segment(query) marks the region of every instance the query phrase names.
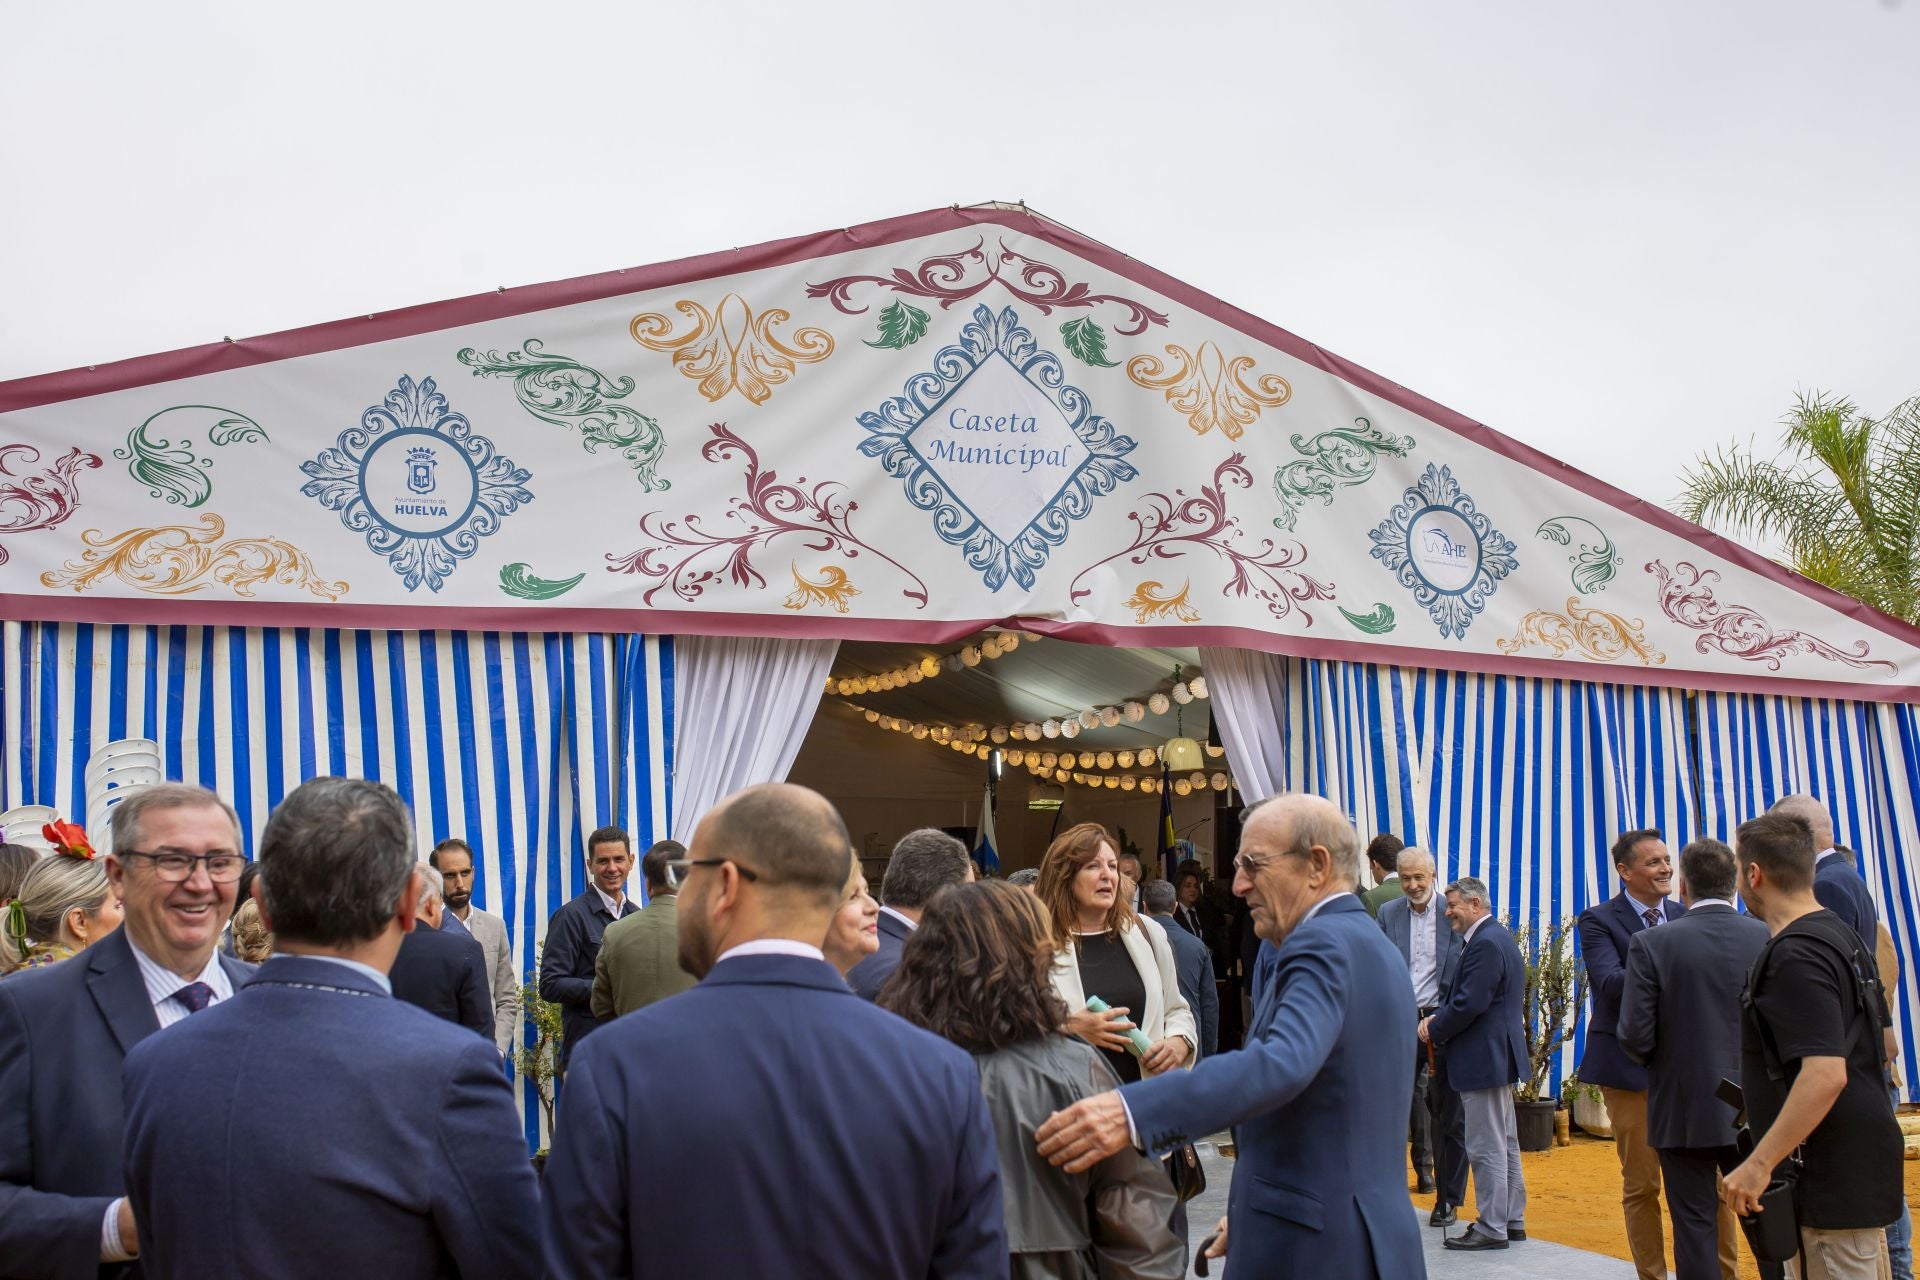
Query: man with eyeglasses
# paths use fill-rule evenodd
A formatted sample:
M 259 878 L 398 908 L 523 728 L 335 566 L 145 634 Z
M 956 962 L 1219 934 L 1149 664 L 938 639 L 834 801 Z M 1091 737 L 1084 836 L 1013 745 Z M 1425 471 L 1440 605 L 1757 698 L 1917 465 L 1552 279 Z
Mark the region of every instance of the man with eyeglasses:
M 1245 812 L 1233 891 L 1246 901 L 1263 948 L 1263 971 L 1245 1047 L 1201 1060 L 1191 1071 L 1173 1071 L 1082 1100 L 1050 1117 L 1036 1132 L 1038 1154 L 1071 1173 L 1083 1172 L 1130 1144 L 1155 1155 L 1233 1124 L 1239 1146 L 1227 1211 L 1208 1256 L 1230 1255 L 1233 1275 L 1393 1280 L 1425 1276 L 1422 1247 L 1404 1188 L 1406 1115 L 1376 1102 L 1411 1095 L 1416 1010 L 1405 967 L 1358 897 L 1361 846 L 1352 823 L 1324 797 L 1285 795 L 1258 802 Z
M 70 962 L 17 976 L 0 985 L 0 1182 L 0 1274 L 20 1280 L 87 1280 L 116 1273 L 139 1253 L 139 1231 L 123 1187 L 122 1065 L 127 1052 L 147 1037 L 231 996 L 255 967 L 217 953 L 217 942 L 232 909 L 244 858 L 237 814 L 212 791 L 172 782 L 140 789 L 114 808 L 106 873 L 126 912 L 123 926 Z
M 599 1029 L 575 1054 L 546 1169 L 542 1212 L 547 1276 L 562 1280 L 623 1276 L 778 1276 L 787 1277 L 1006 1276 L 1009 1265 L 994 1134 L 970 1054 L 857 997 L 823 955 L 822 946 L 854 866 L 846 828 L 830 802 L 802 787 L 772 783 L 739 792 L 708 813 L 694 831 L 690 857 L 676 861 L 678 961 L 700 984 Z

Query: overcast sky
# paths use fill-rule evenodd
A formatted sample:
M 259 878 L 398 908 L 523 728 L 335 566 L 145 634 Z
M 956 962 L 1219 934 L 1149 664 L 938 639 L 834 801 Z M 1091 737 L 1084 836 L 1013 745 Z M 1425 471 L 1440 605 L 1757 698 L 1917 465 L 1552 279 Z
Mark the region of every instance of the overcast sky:
M 1829 0 L 1247 4 L 1007 3 L 613 4 L 14 5 L 0 47 L 0 380 L 475 292 L 640 264 L 959 202 L 1024 199 L 1034 208 L 1630 491 L 1666 502 L 1691 456 L 1723 440 L 1772 437 L 1797 388 L 1831 388 L 1879 412 L 1920 387 L 1920 2 Z

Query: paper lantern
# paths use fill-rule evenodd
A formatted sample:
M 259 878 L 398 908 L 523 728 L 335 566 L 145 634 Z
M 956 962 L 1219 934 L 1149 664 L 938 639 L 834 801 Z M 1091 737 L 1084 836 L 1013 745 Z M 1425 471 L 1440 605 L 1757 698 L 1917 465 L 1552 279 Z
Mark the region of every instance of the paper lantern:
M 960 660 L 966 668 L 973 668 L 978 666 L 981 660 L 981 653 L 975 646 L 965 646 L 960 653 Z
M 1169 770 L 1181 772 L 1199 769 L 1202 765 L 1204 758 L 1200 745 L 1196 740 L 1183 736 L 1168 740 L 1161 749 L 1161 758 Z
M 1189 682 L 1189 689 L 1194 697 L 1202 699 L 1209 697 L 1208 689 L 1204 677 L 1197 677 Z
M 1109 789 L 1118 789 L 1119 783 L 1119 777 L 1112 775 L 1108 775 L 1104 780 L 1105 787 Z
M 1007 760 L 1009 764 L 1015 767 L 1021 767 L 1025 760 L 1025 753 L 1017 749 L 1007 752 Z
M 1004 632 L 1000 638 L 1000 646 L 1003 653 L 1010 653 L 1017 649 L 1021 640 L 1020 634 L 1013 632 Z
M 1207 756 L 1211 758 L 1219 758 L 1225 755 L 1225 751 L 1224 747 L 1211 743 L 1205 743 L 1204 748 Z
M 1229 776 L 1223 772 L 1216 772 L 1211 777 L 1210 782 L 1215 791 L 1225 791 L 1229 784 Z
M 1069 739 L 1077 737 L 1082 727 L 1078 720 L 1066 720 L 1061 723 L 1061 733 Z
M 1131 774 L 1122 776 L 1120 781 L 1121 789 L 1128 791 L 1134 790 L 1138 784 L 1138 780 Z
M 1159 785 L 1157 779 L 1148 777 L 1140 779 L 1139 788 L 1143 793 L 1152 794 L 1157 793 Z
M 997 640 L 990 635 L 978 646 L 983 657 L 989 659 L 997 659 L 999 655 L 999 646 Z
M 924 724 L 916 724 L 911 728 L 912 736 L 917 740 L 926 740 L 929 736 L 929 729 Z
M 1082 728 L 1089 729 L 1097 727 L 1101 721 L 1097 712 L 1092 710 L 1083 710 L 1078 714 L 1077 721 Z
M 1049 719 L 1042 723 L 1042 732 L 1045 738 L 1050 739 L 1058 737 L 1061 731 L 1061 726 L 1058 721 Z
M 1152 747 L 1140 749 L 1137 756 L 1138 763 L 1144 767 L 1152 767 L 1158 758 L 1156 751 Z
M 1130 723 L 1137 723 L 1143 719 L 1146 713 L 1146 709 L 1141 703 L 1134 701 L 1127 701 L 1122 708 L 1122 714 L 1125 720 Z
M 1167 712 L 1171 704 L 1166 694 L 1157 692 L 1148 699 L 1148 708 L 1154 715 L 1161 715 Z
M 1131 751 L 1116 752 L 1115 760 L 1120 768 L 1132 768 L 1135 760 L 1135 753 Z
M 1174 781 L 1173 786 L 1176 794 L 1183 797 L 1189 795 L 1192 790 L 1192 785 L 1187 779 L 1183 778 Z
M 1101 769 L 1111 769 L 1115 763 L 1115 756 L 1110 752 L 1103 751 L 1098 754 L 1096 762 Z
M 1119 725 L 1121 718 L 1121 711 L 1117 708 L 1112 706 L 1100 709 L 1099 717 L 1101 724 L 1107 727 L 1113 727 Z
M 1193 701 L 1193 696 L 1186 685 L 1178 683 L 1169 691 L 1173 702 L 1185 706 Z
M 1188 780 L 1193 788 L 1197 790 L 1204 790 L 1207 785 L 1207 776 L 1202 772 L 1194 772 Z
M 1008 731 L 1005 727 L 995 726 L 990 731 L 990 736 L 992 741 L 997 744 L 1002 744 L 1008 741 L 1009 736 Z
M 1063 783 L 1069 780 L 1070 775 L 1068 771 L 1064 769 L 1056 770 L 1055 776 L 1056 780 Z
M 930 656 L 923 659 L 919 664 L 918 668 L 924 677 L 936 677 L 940 672 L 941 667 L 939 659 Z

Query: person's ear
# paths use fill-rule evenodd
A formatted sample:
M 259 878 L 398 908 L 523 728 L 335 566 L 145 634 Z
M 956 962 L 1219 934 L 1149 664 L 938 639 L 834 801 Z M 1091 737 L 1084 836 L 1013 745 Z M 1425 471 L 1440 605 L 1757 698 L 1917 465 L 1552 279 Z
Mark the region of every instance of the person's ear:
M 419 915 L 419 906 L 420 896 L 423 885 L 423 879 L 418 870 L 414 869 L 409 874 L 400 899 L 395 908 L 395 917 L 399 921 L 402 932 L 411 932 L 414 928 Z
M 69 910 L 63 923 L 70 934 L 84 945 L 89 941 L 89 924 L 85 908 L 75 907 Z
M 121 859 L 109 853 L 104 859 L 105 871 L 111 890 L 117 898 L 124 902 L 125 898 L 125 888 L 126 868 Z

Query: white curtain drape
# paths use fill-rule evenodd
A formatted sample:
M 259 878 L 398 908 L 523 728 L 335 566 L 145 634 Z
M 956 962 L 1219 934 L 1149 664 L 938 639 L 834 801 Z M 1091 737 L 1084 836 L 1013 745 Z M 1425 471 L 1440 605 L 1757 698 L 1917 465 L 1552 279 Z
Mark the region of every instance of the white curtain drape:
M 748 785 L 785 780 L 808 731 L 838 647 L 838 640 L 749 637 L 680 637 L 676 642 L 675 733 L 671 836 L 688 842 L 700 817 L 724 797 Z
M 1215 723 L 1239 789 L 1250 804 L 1283 790 L 1288 773 L 1287 688 L 1286 658 L 1245 649 L 1206 647 L 1200 651 Z

